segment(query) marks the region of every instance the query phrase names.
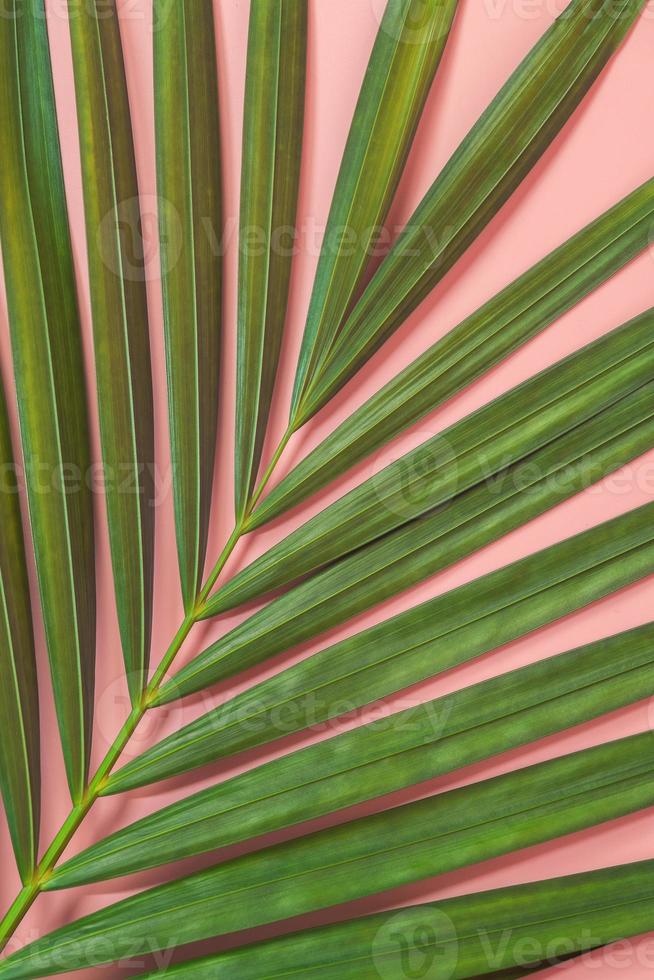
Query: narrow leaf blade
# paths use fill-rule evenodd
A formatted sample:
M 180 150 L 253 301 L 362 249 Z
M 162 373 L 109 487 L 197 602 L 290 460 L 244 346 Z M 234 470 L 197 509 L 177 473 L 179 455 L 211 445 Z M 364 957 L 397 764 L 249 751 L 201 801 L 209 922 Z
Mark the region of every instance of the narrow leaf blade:
M 649 696 L 654 655 L 654 623 L 533 664 L 382 719 L 268 763 L 181 800 L 105 838 L 57 868 L 47 887 L 61 889 L 133 873 L 270 833 L 429 780 L 588 720 Z M 194 745 L 180 759 L 185 770 L 193 766 L 203 743 L 199 735 Z M 220 752 L 220 733 L 213 739 L 214 757 Z M 121 790 L 120 783 L 108 786 L 108 792 Z M 249 718 L 248 729 L 257 722 Z
M 252 0 L 246 80 L 240 220 L 239 309 L 236 408 L 236 449 L 235 490 L 237 518 L 242 519 L 248 508 L 259 468 L 279 360 L 288 300 L 293 249 L 288 247 L 289 230 L 295 227 L 302 147 L 307 49 L 308 0 Z
M 298 364 L 293 401 L 293 410 L 333 341 L 352 301 L 356 299 L 376 244 L 376 234 L 383 226 L 399 183 L 425 103 L 443 54 L 457 6 L 457 0 L 388 0 L 361 89 L 337 180 L 318 266 Z
M 12 488 L 8 483 L 16 472 L 6 409 L 4 390 L 0 383 L 0 467 L 5 485 L 0 490 L 0 656 L 0 715 L 8 735 L 0 740 L 0 787 L 18 868 L 23 882 L 28 881 L 34 869 L 37 856 L 40 813 L 40 761 L 38 692 L 29 587 L 17 486 Z
M 70 22 L 80 138 L 97 385 L 108 522 L 119 624 L 129 687 L 133 702 L 140 698 L 148 667 L 152 610 L 154 537 L 154 448 L 152 386 L 147 308 L 138 187 L 118 18 L 114 0 L 109 4 L 94 2 L 79 6 Z
M 83 795 L 88 769 L 92 725 L 95 664 L 95 585 L 92 500 L 88 482 L 90 454 L 80 327 L 44 11 L 41 0 L 34 0 L 26 7 L 2 19 L 2 129 L 6 134 L 0 193 L 0 226 L 9 308 L 14 367 L 32 537 L 55 700 L 70 791 L 75 802 Z
M 643 0 L 618 0 L 618 4 L 602 0 L 573 0 L 522 62 L 465 139 L 432 186 L 341 329 L 328 358 L 293 414 L 292 427 L 300 427 L 333 396 L 413 311 L 468 247 L 522 181 L 578 106 L 645 5 Z
M 272 520 L 311 496 L 466 387 L 536 335 L 649 246 L 654 210 L 654 180 L 649 180 L 522 275 L 422 354 L 336 428 L 261 501 L 246 523 L 250 531 Z
M 178 555 L 183 599 L 187 613 L 193 606 L 201 585 L 208 536 L 218 420 L 219 360 L 222 290 L 222 263 L 208 229 L 218 233 L 222 223 L 220 146 L 214 21 L 211 0 L 182 0 L 172 9 L 163 1 L 159 28 L 154 33 L 154 73 L 158 187 L 164 321 L 166 342 L 171 449 Z

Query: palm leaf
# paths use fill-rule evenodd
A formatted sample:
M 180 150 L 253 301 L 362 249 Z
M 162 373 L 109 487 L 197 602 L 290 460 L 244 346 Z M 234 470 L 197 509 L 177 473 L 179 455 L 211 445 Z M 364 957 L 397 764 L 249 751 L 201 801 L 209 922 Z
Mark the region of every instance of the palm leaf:
M 283 937 L 170 968 L 147 976 L 221 980 L 238 976 L 239 980 L 258 980 L 262 975 L 279 976 L 296 973 L 307 980 L 373 980 L 406 975 L 408 955 L 419 969 L 436 967 L 452 980 L 473 980 L 482 976 L 505 980 L 526 974 L 528 962 L 544 966 L 552 956 L 564 959 L 572 952 L 589 952 L 589 935 L 598 947 L 654 928 L 653 862 L 644 862 L 484 892 L 380 914 Z
M 115 790 L 139 783 L 147 766 L 193 743 L 199 753 L 199 743 L 208 737 L 223 745 L 211 758 L 270 740 L 280 734 L 318 724 L 341 714 L 344 703 L 351 711 L 488 652 L 651 574 L 654 570 L 651 520 L 654 504 L 649 504 L 455 589 L 340 642 L 252 688 L 195 721 L 124 766 L 109 783 Z M 282 732 L 275 723 L 280 705 L 291 706 L 289 727 Z M 162 693 L 162 700 L 177 696 L 174 684 Z M 252 655 L 249 649 L 243 659 L 244 668 Z M 240 730 L 234 730 L 238 718 Z
M 207 221 L 214 230 L 221 227 L 221 188 L 217 77 L 212 4 L 206 0 L 182 0 L 171 12 L 170 5 L 160 1 L 161 27 L 154 31 L 154 60 L 160 238 L 169 399 L 169 415 L 178 554 L 183 599 L 187 613 L 193 606 L 200 587 L 207 545 L 217 429 L 220 331 L 222 288 L 220 259 L 206 230 Z
M 643 7 L 643 0 L 618 0 L 617 4 L 603 0 L 573 0 L 514 72 L 435 181 L 341 329 L 320 371 L 292 414 L 292 428 L 299 427 L 329 400 L 410 314 L 441 279 L 510 196 L 577 107 Z
M 205 618 L 284 585 L 403 526 L 526 457 L 641 387 L 654 376 L 654 343 L 652 333 L 654 310 L 650 310 L 525 382 L 425 442 L 355 488 L 296 530 L 235 577 L 225 590 L 225 599 L 220 591 L 206 603 L 203 614 Z
M 654 625 L 649 625 L 548 659 L 366 725 L 262 766 L 181 800 L 105 838 L 61 866 L 47 884 L 49 888 L 64 888 L 132 873 L 247 840 L 411 786 L 586 721 L 650 695 Z M 179 770 L 192 769 L 200 742 L 177 757 Z M 120 782 L 108 787 L 109 792 L 120 790 Z
M 537 334 L 632 259 L 649 244 L 654 210 L 654 180 L 650 180 L 528 270 L 421 355 L 347 418 L 310 453 L 265 497 L 246 522 L 248 530 L 258 528 L 311 496 L 471 383 Z
M 376 232 L 384 225 L 402 174 L 424 106 L 442 56 L 457 7 L 456 0 L 388 0 L 368 65 L 350 129 L 335 189 L 313 289 L 297 370 L 293 398 L 293 410 L 334 339 L 352 301 L 357 298 L 375 245 Z
M 120 959 L 131 943 L 132 955 L 143 948 L 145 930 L 152 951 L 270 923 L 431 877 L 604 822 L 654 804 L 654 741 L 648 732 L 395 808 L 254 853 L 142 893 L 70 924 L 14 954 L 0 968 L 0 976 L 17 980 Z
M 141 219 L 129 107 L 119 29 L 114 0 L 107 4 L 94 1 L 77 9 L 70 23 L 80 136 L 98 400 L 103 461 L 105 468 L 105 493 L 119 624 L 130 693 L 134 702 L 140 699 L 148 664 L 152 609 L 154 529 L 154 450 L 152 388 L 145 279 L 141 239 Z
M 394 379 L 315 450 L 262 502 L 263 493 L 293 433 L 345 385 L 416 307 L 499 210 L 573 113 L 644 5 L 644 0 L 572 0 L 463 141 L 376 272 L 369 258 L 390 207 L 455 14 L 456 0 L 388 0 L 350 131 L 310 304 L 286 434 L 259 478 L 285 319 L 291 263 L 275 236 L 296 217 L 307 44 L 307 0 L 252 0 L 244 121 L 236 411 L 236 526 L 204 581 L 217 427 L 221 278 L 221 172 L 214 21 L 210 0 L 153 3 L 157 171 L 175 526 L 185 617 L 148 682 L 154 563 L 154 423 L 141 210 L 116 0 L 94 0 L 69 10 L 81 154 L 102 453 L 115 594 L 132 707 L 115 739 L 88 779 L 94 670 L 94 542 L 82 349 L 43 0 L 13 1 L 0 31 L 0 118 L 5 136 L 0 169 L 0 224 L 31 533 L 65 760 L 74 806 L 39 857 L 38 703 L 20 505 L 14 496 L 0 501 L 1 706 L 11 730 L 0 752 L 0 781 L 23 887 L 0 923 L 1 951 L 41 893 L 156 867 L 239 843 L 245 857 L 211 857 L 203 870 L 133 896 L 40 938 L 0 963 L 0 978 L 42 976 L 187 944 L 325 909 L 327 922 L 346 903 L 562 836 L 654 805 L 652 739 L 648 732 L 387 810 L 389 792 L 426 793 L 425 781 L 626 705 L 650 693 L 652 624 L 485 682 L 349 732 L 211 786 L 101 840 L 59 867 L 74 835 L 99 797 L 154 782 L 330 720 L 481 655 L 654 572 L 654 504 L 649 504 L 365 630 L 246 690 L 117 769 L 124 751 L 148 710 L 258 665 L 422 580 L 521 525 L 652 447 L 654 436 L 654 311 L 649 311 L 420 446 L 305 524 L 213 595 L 215 585 L 242 536 L 305 499 L 514 351 L 637 254 L 648 243 L 654 182 L 647 183 L 514 282 Z M 549 962 L 548 950 L 480 957 L 479 921 L 495 939 L 505 927 L 546 940 L 553 928 L 573 936 L 565 955 L 580 953 L 579 925 L 591 917 L 599 945 L 651 920 L 650 864 L 455 900 L 431 931 L 418 928 L 423 909 L 398 914 L 411 931 L 371 918 L 182 966 L 197 975 L 393 976 L 444 951 L 456 976 L 515 980 Z M 283 592 L 169 679 L 173 662 L 197 622 L 281 588 Z M 0 465 L 13 465 L 12 444 L 0 389 Z M 284 831 L 288 842 L 256 852 L 257 836 Z M 62 483 L 45 495 L 38 481 L 44 465 Z M 318 818 L 332 826 L 303 838 L 302 822 Z M 248 251 L 252 224 L 263 228 L 264 249 Z M 374 815 L 351 821 L 346 808 L 362 804 Z M 83 479 L 71 494 L 70 467 Z
M 293 250 L 283 239 L 295 225 L 302 145 L 306 72 L 308 0 L 253 0 L 251 7 L 245 102 L 240 220 L 241 244 L 238 309 L 239 313 L 236 404 L 236 433 L 235 490 L 237 518 L 242 519 L 248 507 L 258 472 L 278 365 L 286 315 Z
M 18 494 L 5 484 L 0 493 L 0 626 L 0 710 L 6 732 L 12 735 L 0 739 L 0 786 L 18 867 L 23 882 L 29 879 L 34 870 L 38 845 L 40 810 L 40 774 L 39 707 L 29 588 Z M 5 475 L 15 472 L 15 468 L 3 387 L 0 383 L 0 469 Z
M 92 500 L 87 481 L 90 462 L 80 330 L 44 11 L 41 0 L 33 0 L 29 6 L 0 19 L 1 67 L 0 127 L 5 135 L 0 181 L 0 226 L 31 529 L 56 706 L 69 785 L 74 801 L 82 797 L 87 777 L 91 737 L 95 659 L 95 589 Z

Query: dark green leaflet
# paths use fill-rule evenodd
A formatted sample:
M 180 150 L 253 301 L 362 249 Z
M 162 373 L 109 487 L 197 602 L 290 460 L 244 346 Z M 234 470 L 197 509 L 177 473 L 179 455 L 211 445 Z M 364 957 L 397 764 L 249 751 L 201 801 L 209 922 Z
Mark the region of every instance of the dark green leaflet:
M 654 504 L 648 504 L 398 615 L 337 644 L 255 686 L 185 728 L 183 739 L 209 734 L 222 741 L 224 754 L 267 741 L 279 734 L 279 705 L 286 706 L 284 714 L 289 720 L 284 731 L 298 731 L 342 714 L 344 704 L 348 712 L 501 646 L 654 572 Z M 142 766 L 146 753 L 113 776 L 116 782 Z M 163 697 L 172 699 L 176 693 L 173 687 Z M 241 731 L 233 730 L 237 719 Z
M 236 431 L 235 488 L 237 519 L 242 519 L 249 506 L 259 468 L 282 343 L 294 249 L 289 246 L 289 230 L 295 227 L 303 133 L 307 44 L 308 0 L 252 0 L 246 80 L 240 220 L 239 314 L 236 404 Z
M 619 400 L 654 377 L 654 311 L 650 310 L 506 393 L 398 459 L 323 510 L 260 557 L 207 602 L 204 614 L 208 617 L 295 580 L 430 511 L 523 458 Z
M 312 385 L 308 388 L 292 416 L 292 427 L 298 428 L 331 398 L 412 312 L 469 246 L 524 178 L 577 107 L 643 8 L 643 0 L 573 0 L 523 61 L 464 140 L 432 186 L 341 329 Z
M 233 980 L 265 980 L 300 975 L 305 980 L 377 980 L 381 977 L 404 977 L 410 964 L 415 969 L 437 969 L 452 980 L 476 980 L 483 975 L 491 980 L 508 980 L 531 972 L 523 965 L 530 960 L 540 966 L 551 960 L 566 959 L 573 952 L 589 952 L 589 940 L 601 946 L 654 929 L 654 862 L 644 862 L 479 893 L 383 913 L 283 937 L 172 967 L 147 976 L 169 976 L 179 980 Z
M 23 882 L 29 879 L 34 869 L 38 847 L 40 808 L 40 762 L 38 693 L 29 588 L 17 484 L 14 477 L 15 467 L 3 388 L 0 381 L 0 527 L 0 657 L 0 715 L 6 736 L 0 739 L 0 787 L 18 868 Z
M 149 661 L 153 584 L 154 524 L 154 448 L 152 389 L 145 278 L 141 241 L 141 219 L 128 98 L 115 0 L 107 4 L 96 1 L 80 4 L 70 22 L 80 136 L 97 386 L 103 460 L 106 472 L 105 489 L 117 608 L 129 688 L 134 703 L 140 699 Z
M 159 214 L 173 481 L 180 577 L 186 611 L 192 608 L 201 585 L 208 535 L 217 430 L 222 281 L 222 263 L 211 234 L 220 235 L 222 219 L 220 145 L 213 8 L 210 0 L 180 0 L 172 7 L 164 0 L 155 0 L 155 18 L 160 11 L 160 26 L 153 32 Z
M 654 735 L 646 733 L 590 749 L 356 820 L 245 856 L 138 894 L 64 927 L 22 949 L 0 966 L 0 977 L 16 980 L 117 960 L 127 951 L 157 950 L 278 921 L 417 881 L 586 828 L 654 804 Z
M 264 498 L 248 520 L 249 530 L 261 526 L 303 501 L 392 439 L 396 435 L 453 396 L 545 328 L 649 245 L 654 213 L 654 180 L 650 180 L 532 267 L 420 356 L 335 429 Z
M 649 695 L 654 657 L 654 623 L 557 656 L 372 723 L 274 761 L 195 794 L 133 824 L 95 844 L 57 869 L 48 888 L 64 888 L 127 874 L 246 840 L 411 786 L 580 723 Z M 190 744 L 183 760 L 190 768 L 194 759 L 194 747 Z M 112 792 L 121 790 L 120 780 L 107 788 Z M 280 711 L 279 736 L 286 718 Z M 255 718 L 246 729 L 257 731 Z
M 415 132 L 444 50 L 457 6 L 457 0 L 389 0 L 385 8 L 357 103 L 335 189 L 320 257 L 298 363 L 293 400 L 293 410 L 331 345 L 353 300 L 358 297 L 368 265 L 378 246 L 375 235 L 384 225 L 410 150 Z
M 70 791 L 76 802 L 84 791 L 88 769 L 92 725 L 95 660 L 95 589 L 93 511 L 89 485 L 90 455 L 80 329 L 44 11 L 41 0 L 32 0 L 0 18 L 1 65 L 0 130 L 3 134 L 3 151 L 0 172 L 0 233 L 2 243 L 31 530 L 57 712 Z

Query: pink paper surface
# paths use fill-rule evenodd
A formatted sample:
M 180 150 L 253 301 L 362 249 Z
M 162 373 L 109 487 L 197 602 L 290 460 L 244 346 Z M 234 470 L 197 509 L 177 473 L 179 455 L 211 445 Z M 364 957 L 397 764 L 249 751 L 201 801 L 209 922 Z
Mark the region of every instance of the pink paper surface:
M 360 375 L 293 442 L 280 475 L 390 377 L 504 285 L 652 174 L 654 147 L 651 92 L 654 45 L 654 3 L 649 3 L 638 24 L 572 121 L 471 250 Z M 301 248 L 294 267 L 289 318 L 268 445 L 273 447 L 284 430 L 294 370 L 323 229 L 356 98 L 384 5 L 383 0 L 310 0 L 310 42 L 306 132 L 299 220 Z M 565 5 L 564 0 L 460 0 L 460 11 L 388 224 L 400 228 L 456 146 L 515 66 Z M 653 299 L 654 248 L 649 251 L 489 375 L 316 498 L 239 547 L 226 571 L 236 570 L 381 466 L 521 381 L 650 306 Z M 151 269 L 149 288 L 157 418 L 157 559 L 153 658 L 156 663 L 181 620 L 170 485 L 161 310 L 155 239 L 156 194 L 152 108 L 151 12 L 147 0 L 121 0 L 120 7 Z M 260 670 L 257 679 L 406 608 L 650 500 L 654 491 L 654 451 L 629 467 L 471 558 Z M 249 4 L 244 0 L 216 0 L 226 211 L 226 291 L 222 377 L 223 398 L 210 559 L 216 556 L 231 530 L 238 196 L 245 55 Z M 647 811 L 593 830 L 356 904 L 357 913 L 653 857 L 653 813 Z M 548 628 L 393 699 L 393 706 L 406 706 L 652 619 L 654 581 L 650 579 Z M 84 322 L 89 378 L 93 377 L 80 171 L 68 31 L 63 0 L 48 0 L 49 22 Z M 295 738 L 179 780 L 99 802 L 67 853 L 72 854 L 109 832 L 195 790 L 324 735 Z M 102 504 L 99 498 L 99 602 L 97 708 L 94 759 L 99 762 L 125 718 L 127 707 Z M 648 728 L 654 715 L 651 705 L 642 702 L 599 721 L 524 748 L 392 800 L 412 799 L 434 788 L 447 788 Z M 129 879 L 41 897 L 18 930 L 12 948 L 166 876 L 155 871 Z M 42 839 L 48 842 L 67 814 L 69 805 L 42 641 L 38 635 L 42 688 L 45 815 Z M 551 973 L 566 978 L 648 978 L 654 971 L 654 938 L 599 954 Z M 169 706 L 148 718 L 126 752 L 126 759 L 251 682 L 252 675 L 206 695 Z M 179 663 L 240 622 L 243 613 L 233 613 L 195 631 Z M 0 907 L 7 907 L 19 886 L 11 860 L 0 875 Z M 2 302 L 0 345 L 3 377 L 11 393 L 6 311 Z M 146 964 L 139 959 L 104 970 L 107 977 L 130 975 Z M 0 850 L 9 854 L 4 817 L 0 817 Z M 247 934 L 247 939 L 280 933 L 279 926 Z M 332 921 L 333 912 L 302 920 L 311 924 Z

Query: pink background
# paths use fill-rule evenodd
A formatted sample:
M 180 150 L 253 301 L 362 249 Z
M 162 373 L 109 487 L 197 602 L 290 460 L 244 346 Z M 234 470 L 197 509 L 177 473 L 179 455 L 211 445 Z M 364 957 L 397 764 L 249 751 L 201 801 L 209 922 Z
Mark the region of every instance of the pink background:
M 654 3 L 650 5 L 584 104 L 536 168 L 467 255 L 359 377 L 292 444 L 286 463 L 292 464 L 386 380 L 510 280 L 651 175 L 654 158 L 651 89 L 654 42 Z M 309 84 L 299 227 L 308 230 L 294 270 L 290 311 L 271 434 L 275 441 L 283 432 L 293 373 L 317 257 L 313 230 L 324 226 L 343 146 L 383 4 L 381 0 L 310 0 Z M 460 10 L 391 218 L 391 226 L 401 226 L 462 137 L 509 74 L 566 3 L 562 0 L 460 0 Z M 315 500 L 241 545 L 227 569 L 234 571 L 383 464 L 538 371 L 651 305 L 654 251 L 650 250 L 498 369 Z M 399 611 L 645 502 L 654 492 L 653 451 L 627 469 L 469 559 L 313 643 L 277 659 L 262 676 Z M 222 387 L 224 392 L 210 558 L 215 557 L 231 529 L 235 328 L 236 238 L 245 47 L 249 4 L 244 0 L 216 0 L 228 246 Z M 575 836 L 356 904 L 356 911 L 372 910 L 653 857 L 652 813 L 648 811 Z M 652 578 L 536 634 L 391 700 L 394 707 L 414 703 L 651 619 L 654 583 Z M 152 108 L 150 4 L 144 0 L 121 0 L 120 7 L 147 227 L 153 229 L 155 185 Z M 90 376 L 92 365 L 79 164 L 69 46 L 63 0 L 50 0 L 50 25 Z M 98 803 L 69 853 L 110 831 L 194 790 L 311 740 L 303 735 L 180 780 Z M 120 654 L 104 521 L 99 524 L 98 706 L 94 757 L 99 761 L 120 726 L 127 706 Z M 401 796 L 409 799 L 648 728 L 649 704 L 643 703 Z M 14 942 L 21 945 L 54 927 L 164 878 L 169 870 L 41 898 L 18 931 Z M 181 618 L 169 485 L 164 484 L 158 509 L 156 601 L 153 658 L 157 661 Z M 69 807 L 46 669 L 41 672 L 46 719 L 43 733 L 45 810 L 43 842 L 59 827 Z M 557 975 L 573 978 L 626 976 L 638 980 L 654 973 L 654 939 L 562 969 Z M 150 298 L 158 431 L 158 472 L 164 482 L 169 474 L 160 296 L 153 249 Z M 171 706 L 149 718 L 131 745 L 136 752 L 252 681 L 252 676 L 198 699 Z M 183 656 L 192 655 L 243 618 L 234 613 L 194 633 Z M 0 907 L 6 907 L 19 885 L 11 861 L 0 877 Z M 3 378 L 11 386 L 4 301 L 0 313 Z M 125 976 L 141 965 L 137 962 L 106 968 L 106 976 Z M 6 829 L 0 816 L 0 850 L 8 854 Z M 311 922 L 332 921 L 336 916 L 326 913 L 312 917 Z M 277 934 L 279 927 L 257 932 L 257 936 Z

